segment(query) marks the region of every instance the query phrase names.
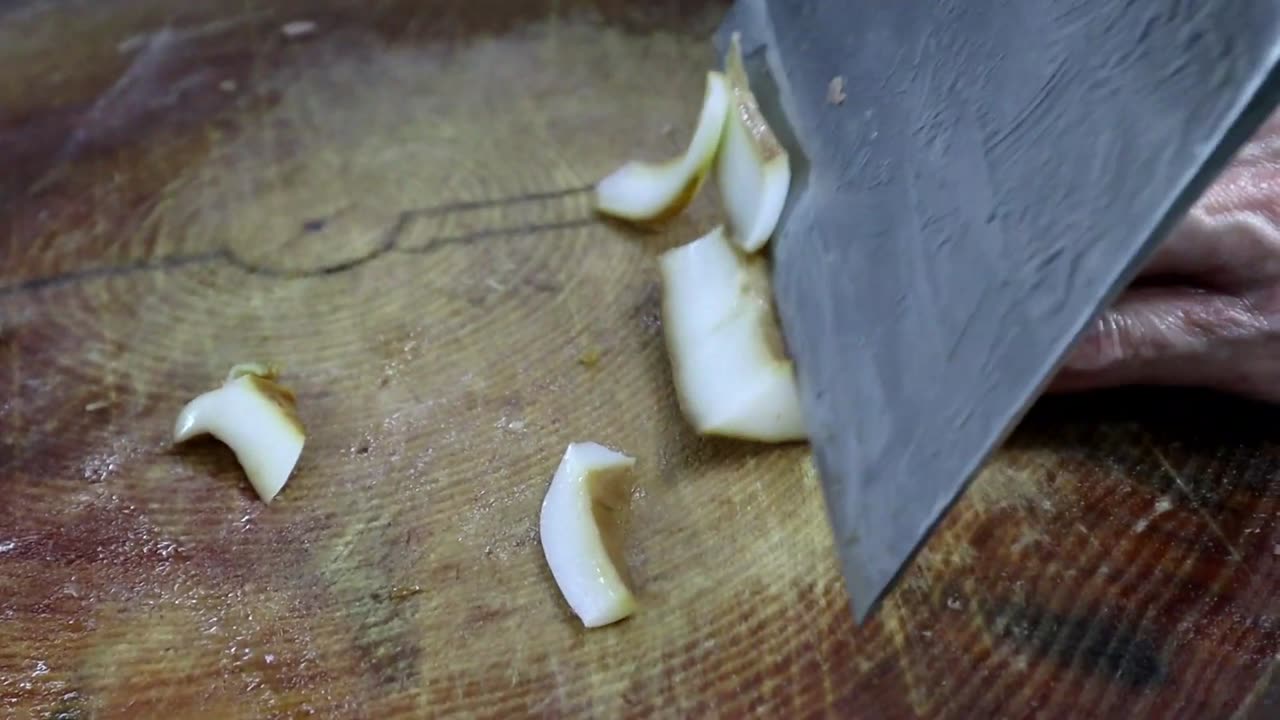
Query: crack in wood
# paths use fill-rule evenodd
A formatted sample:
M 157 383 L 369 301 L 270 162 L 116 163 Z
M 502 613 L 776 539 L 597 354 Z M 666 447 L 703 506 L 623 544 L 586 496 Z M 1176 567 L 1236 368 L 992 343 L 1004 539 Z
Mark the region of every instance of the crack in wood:
M 504 228 L 497 228 L 456 235 L 433 238 L 424 244 L 410 248 L 394 248 L 397 252 L 405 254 L 428 254 L 448 245 L 460 244 L 464 245 L 482 240 L 499 238 L 586 227 L 598 223 L 597 217 L 586 217 L 572 220 L 529 224 Z
M 591 191 L 590 185 L 516 195 L 504 198 L 467 201 L 409 209 L 398 212 L 394 221 L 384 232 L 382 242 L 364 255 L 317 268 L 295 271 L 279 270 L 245 260 L 225 247 L 203 253 L 178 255 L 101 267 L 78 269 L 23 281 L 0 288 L 0 297 L 22 294 L 110 277 L 121 277 L 145 272 L 166 271 L 176 268 L 222 261 L 248 274 L 267 278 L 295 279 L 333 275 L 353 270 L 393 251 L 409 254 L 424 255 L 449 245 L 468 244 L 483 240 L 585 227 L 596 223 L 599 219 L 592 217 L 483 230 L 465 234 L 432 238 L 422 245 L 408 248 L 398 246 L 403 234 L 417 220 L 456 212 L 500 207 L 572 196 Z M 324 224 L 330 218 L 308 219 L 302 232 L 317 223 Z
M 492 208 L 546 200 L 557 199 L 591 192 L 595 187 L 591 185 L 584 185 L 553 190 L 524 193 L 499 199 L 460 201 L 433 206 L 428 206 L 402 211 L 415 217 L 436 217 L 455 212 Z
M 224 249 L 203 253 L 171 256 L 150 260 L 141 260 L 117 265 L 79 269 L 24 281 L 11 285 L 0 287 L 0 297 L 36 291 L 73 284 L 89 280 L 125 276 L 147 271 L 164 270 L 206 263 L 227 258 L 230 254 Z

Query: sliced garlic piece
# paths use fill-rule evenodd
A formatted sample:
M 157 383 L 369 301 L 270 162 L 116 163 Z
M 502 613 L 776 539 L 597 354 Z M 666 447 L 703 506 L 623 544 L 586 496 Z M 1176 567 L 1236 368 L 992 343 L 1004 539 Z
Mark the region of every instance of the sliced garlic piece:
M 622 575 L 618 533 L 609 513 L 624 506 L 628 496 L 630 474 L 635 459 L 592 442 L 569 444 L 542 503 L 540 522 L 541 543 L 550 569 L 564 597 L 573 611 L 588 629 L 610 624 L 633 614 L 636 603 Z
M 174 427 L 174 442 L 181 442 L 206 433 L 211 434 L 231 448 L 256 492 L 263 501 L 270 502 L 285 484 L 301 453 L 305 440 L 305 432 L 296 412 L 296 402 L 293 393 L 275 382 L 276 369 L 256 363 L 234 365 L 223 386 L 194 398 L 180 412 Z
M 633 161 L 627 163 L 600 181 L 595 188 L 595 203 L 597 210 L 605 214 L 636 222 L 656 222 L 672 218 L 687 207 L 704 183 L 719 145 L 729 108 L 730 93 L 725 76 L 719 72 L 708 72 L 703 104 L 694 134 L 684 154 L 677 158 L 661 163 Z
M 731 38 L 725 61 L 725 75 L 731 92 L 731 105 L 716 159 L 716 173 L 717 183 L 727 217 L 730 238 L 746 252 L 755 252 L 767 243 L 778 222 L 786 201 L 791 179 L 789 158 L 765 120 L 750 87 L 744 66 L 739 38 L 736 32 Z
M 699 433 L 768 442 L 787 442 L 806 438 L 792 363 L 786 355 L 775 315 L 767 265 L 762 257 L 746 255 L 730 243 L 722 226 L 696 241 L 663 253 L 659 261 L 663 284 L 663 323 L 679 404 L 685 416 Z

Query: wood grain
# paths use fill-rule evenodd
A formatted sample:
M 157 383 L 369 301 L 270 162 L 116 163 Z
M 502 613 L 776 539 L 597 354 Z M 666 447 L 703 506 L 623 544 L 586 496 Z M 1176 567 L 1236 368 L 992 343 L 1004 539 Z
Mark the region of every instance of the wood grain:
M 586 187 L 628 157 L 674 155 L 691 129 L 721 4 L 455 1 L 225 4 L 116 0 L 101 3 L 15 2 L 0 9 L 0 705 L 0 716 L 23 718 L 394 716 L 789 717 L 1277 717 L 1280 712 L 1280 454 L 1276 411 L 1200 394 L 1149 392 L 1061 399 L 1041 405 L 981 476 L 868 627 L 853 628 L 813 473 L 803 447 L 772 448 L 695 438 L 678 415 L 662 344 L 655 253 L 700 234 L 717 220 L 709 195 L 662 233 L 634 234 L 593 217 Z M 561 601 L 538 547 L 537 508 L 564 445 L 580 438 L 601 441 L 640 457 L 626 553 L 643 609 L 619 626 L 584 632 Z M 171 448 L 168 432 L 180 405 L 247 359 L 282 363 L 310 435 L 297 475 L 269 507 L 257 501 L 228 449 L 211 441 Z M 314 34 L 288 39 L 278 28 L 298 18 L 316 22 Z

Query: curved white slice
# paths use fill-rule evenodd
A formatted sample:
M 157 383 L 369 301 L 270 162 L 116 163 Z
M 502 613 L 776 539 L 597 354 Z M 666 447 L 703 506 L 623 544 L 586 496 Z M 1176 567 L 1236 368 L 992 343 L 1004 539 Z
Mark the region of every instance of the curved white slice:
M 659 260 L 663 283 L 663 322 L 679 403 L 685 416 L 699 433 L 768 442 L 783 442 L 806 439 L 806 434 L 792 364 L 785 354 L 773 309 L 771 287 L 764 258 L 744 254 L 729 242 L 722 227 L 699 239 L 664 253 Z
M 248 364 L 235 366 L 223 386 L 199 396 L 187 404 L 180 413 L 174 426 L 174 442 L 181 442 L 206 433 L 211 434 L 232 449 L 255 491 L 263 501 L 270 502 L 285 484 L 301 453 L 306 436 L 294 408 L 294 395 L 268 377 L 254 373 L 262 368 Z
M 778 222 L 788 194 L 791 175 L 788 156 L 767 124 L 750 89 L 742 57 L 737 33 L 732 36 L 725 62 L 725 74 L 731 93 L 730 110 L 716 158 L 716 179 L 727 217 L 730 238 L 746 252 L 756 252 L 768 242 Z
M 630 457 L 592 442 L 569 444 L 542 503 L 540 522 L 541 543 L 550 569 L 565 599 L 586 627 L 600 627 L 620 620 L 634 613 L 635 601 L 611 555 L 607 534 L 610 528 L 600 528 L 597 510 L 617 510 L 626 502 L 630 473 L 635 461 Z
M 677 158 L 661 163 L 631 161 L 601 180 L 595 188 L 595 202 L 597 211 L 623 219 L 639 222 L 651 222 L 665 220 L 679 213 L 691 202 L 705 181 L 720 141 L 729 108 L 730 94 L 725 76 L 719 72 L 708 72 L 703 104 L 694 134 L 684 154 Z

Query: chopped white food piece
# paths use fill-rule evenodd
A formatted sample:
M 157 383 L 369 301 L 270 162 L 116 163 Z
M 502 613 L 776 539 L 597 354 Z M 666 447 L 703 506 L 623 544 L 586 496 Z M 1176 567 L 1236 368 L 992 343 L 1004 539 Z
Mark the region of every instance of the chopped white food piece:
M 636 602 L 622 575 L 618 537 L 610 513 L 622 508 L 628 498 L 630 474 L 636 460 L 594 442 L 584 442 L 569 445 L 555 473 L 542 505 L 540 520 L 541 545 L 555 581 L 572 610 L 588 628 L 608 625 L 634 613 Z
M 745 251 L 754 252 L 764 247 L 774 232 L 786 202 L 791 178 L 789 158 L 765 120 L 751 91 L 743 63 L 738 35 L 732 35 L 725 61 L 725 74 L 731 96 L 729 112 L 716 158 L 717 183 L 726 214 L 730 238 Z
M 771 286 L 764 258 L 743 253 L 730 243 L 720 226 L 702 238 L 664 253 L 659 260 L 663 284 L 663 323 L 679 404 L 684 414 L 699 433 L 768 442 L 803 440 L 806 436 L 792 363 L 786 355 L 773 307 Z
M 704 183 L 720 142 L 729 108 L 730 94 L 725 76 L 719 72 L 708 72 L 703 104 L 695 131 L 684 155 L 659 164 L 632 160 L 600 181 L 595 188 L 595 203 L 597 210 L 608 215 L 636 222 L 657 222 L 674 216 L 688 206 Z
M 192 400 L 180 412 L 174 428 L 174 442 L 181 442 L 206 433 L 211 434 L 231 448 L 256 492 L 264 502 L 270 502 L 286 483 L 303 449 L 305 432 L 296 412 L 294 394 L 275 382 L 275 370 L 262 365 L 250 363 L 234 366 L 223 385 Z

